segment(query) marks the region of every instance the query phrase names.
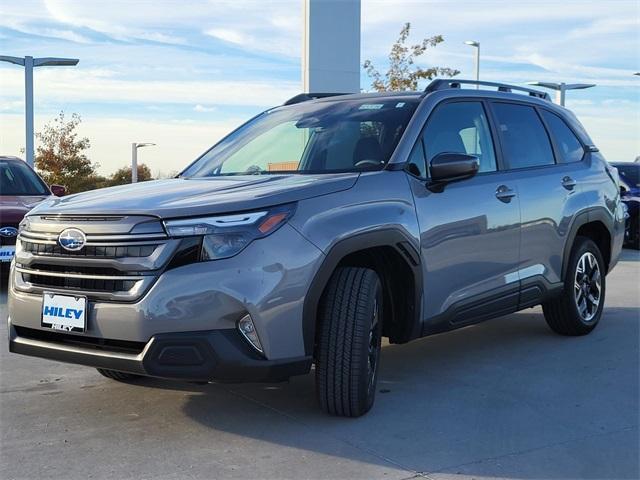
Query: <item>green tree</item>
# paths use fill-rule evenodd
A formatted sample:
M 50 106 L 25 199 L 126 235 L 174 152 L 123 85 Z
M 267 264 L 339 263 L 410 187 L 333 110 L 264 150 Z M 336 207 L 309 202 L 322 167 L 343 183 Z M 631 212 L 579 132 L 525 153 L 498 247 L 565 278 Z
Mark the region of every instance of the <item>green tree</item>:
M 49 184 L 57 184 L 64 185 L 69 193 L 75 193 L 95 188 L 104 179 L 95 172 L 98 165 L 92 163 L 85 153 L 90 147 L 89 138 L 78 136 L 77 129 L 81 122 L 79 114 L 73 113 L 70 119 L 65 118 L 65 114 L 61 111 L 57 118 L 45 125 L 44 130 L 35 134 L 38 142 L 35 159 L 35 166 L 45 181 Z
M 108 178 L 107 178 L 102 186 L 111 186 L 122 185 L 131 183 L 131 176 L 132 168 L 130 167 L 122 167 L 115 172 Z M 153 180 L 151 172 L 148 166 L 142 163 L 137 166 L 138 178 L 138 182 Z
M 415 65 L 416 59 L 426 53 L 429 48 L 434 48 L 445 40 L 442 35 L 438 35 L 423 39 L 420 43 L 413 45 L 405 45 L 410 34 L 410 23 L 406 22 L 400 33 L 398 40 L 393 44 L 389 57 L 389 70 L 383 75 L 375 68 L 371 60 L 366 60 L 363 65 L 366 72 L 372 80 L 372 88 L 378 92 L 391 91 L 417 91 L 419 81 L 425 79 L 430 80 L 437 76 L 453 77 L 460 72 L 452 68 L 435 66 L 424 69 Z

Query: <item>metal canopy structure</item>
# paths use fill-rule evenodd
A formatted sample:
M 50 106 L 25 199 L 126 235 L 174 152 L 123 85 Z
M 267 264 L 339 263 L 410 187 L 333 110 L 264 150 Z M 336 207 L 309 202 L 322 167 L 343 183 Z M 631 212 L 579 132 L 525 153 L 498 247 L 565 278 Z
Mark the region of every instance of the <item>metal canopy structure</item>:
M 25 125 L 26 133 L 25 144 L 26 162 L 32 167 L 34 163 L 34 122 L 33 99 L 33 68 L 45 66 L 74 66 L 78 64 L 79 59 L 51 57 L 35 58 L 31 56 L 19 57 L 0 55 L 0 61 L 2 61 L 18 65 L 23 66 L 25 70 Z
M 572 84 L 548 82 L 528 82 L 529 85 L 539 86 L 551 89 L 556 91 L 556 103 L 564 107 L 565 103 L 566 91 L 571 90 L 584 89 L 594 87 L 597 85 L 593 84 L 579 84 L 581 83 Z

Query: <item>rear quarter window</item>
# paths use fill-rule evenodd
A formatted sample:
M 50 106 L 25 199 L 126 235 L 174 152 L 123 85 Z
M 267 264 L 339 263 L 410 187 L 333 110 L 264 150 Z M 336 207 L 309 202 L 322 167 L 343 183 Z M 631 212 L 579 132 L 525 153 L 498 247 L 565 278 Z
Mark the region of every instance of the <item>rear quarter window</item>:
M 574 133 L 568 126 L 565 121 L 555 114 L 543 109 L 541 113 L 554 139 L 560 158 L 559 160 L 564 163 L 580 162 L 584 156 L 584 148 Z

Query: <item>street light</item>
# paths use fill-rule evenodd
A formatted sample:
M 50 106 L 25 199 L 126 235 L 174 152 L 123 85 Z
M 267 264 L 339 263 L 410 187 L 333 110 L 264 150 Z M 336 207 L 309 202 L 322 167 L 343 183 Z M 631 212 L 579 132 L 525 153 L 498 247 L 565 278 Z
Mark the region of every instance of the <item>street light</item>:
M 26 138 L 25 146 L 26 158 L 27 163 L 32 167 L 34 163 L 34 122 L 33 99 L 33 68 L 43 66 L 74 66 L 78 64 L 79 59 L 49 57 L 37 58 L 33 58 L 32 56 L 18 57 L 0 55 L 0 61 L 4 61 L 10 63 L 23 66 L 25 70 L 25 116 Z
M 563 82 L 559 83 L 549 82 L 528 82 L 529 85 L 539 86 L 551 89 L 556 90 L 556 103 L 562 106 L 566 105 L 565 104 L 565 95 L 567 90 L 573 90 L 590 88 L 597 86 L 594 84 L 566 84 Z
M 465 44 L 476 48 L 475 64 L 476 76 L 476 81 L 479 81 L 480 61 L 480 42 L 471 40 L 469 40 L 464 42 Z M 476 89 L 478 89 L 480 85 L 476 85 Z
M 131 183 L 137 183 L 138 179 L 137 164 L 137 149 L 140 148 L 150 146 L 155 146 L 155 143 L 140 143 L 132 142 L 132 166 Z

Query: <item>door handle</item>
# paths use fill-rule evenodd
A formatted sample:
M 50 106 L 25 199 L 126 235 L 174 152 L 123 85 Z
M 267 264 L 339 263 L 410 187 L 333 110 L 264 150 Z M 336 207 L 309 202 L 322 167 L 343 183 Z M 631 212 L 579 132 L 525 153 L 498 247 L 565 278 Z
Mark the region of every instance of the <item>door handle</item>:
M 570 191 L 574 189 L 577 183 L 575 180 L 568 176 L 564 176 L 562 180 L 562 186 L 566 189 Z
M 505 203 L 509 203 L 512 198 L 516 196 L 516 192 L 505 185 L 500 185 L 496 190 L 495 196 L 501 201 Z

